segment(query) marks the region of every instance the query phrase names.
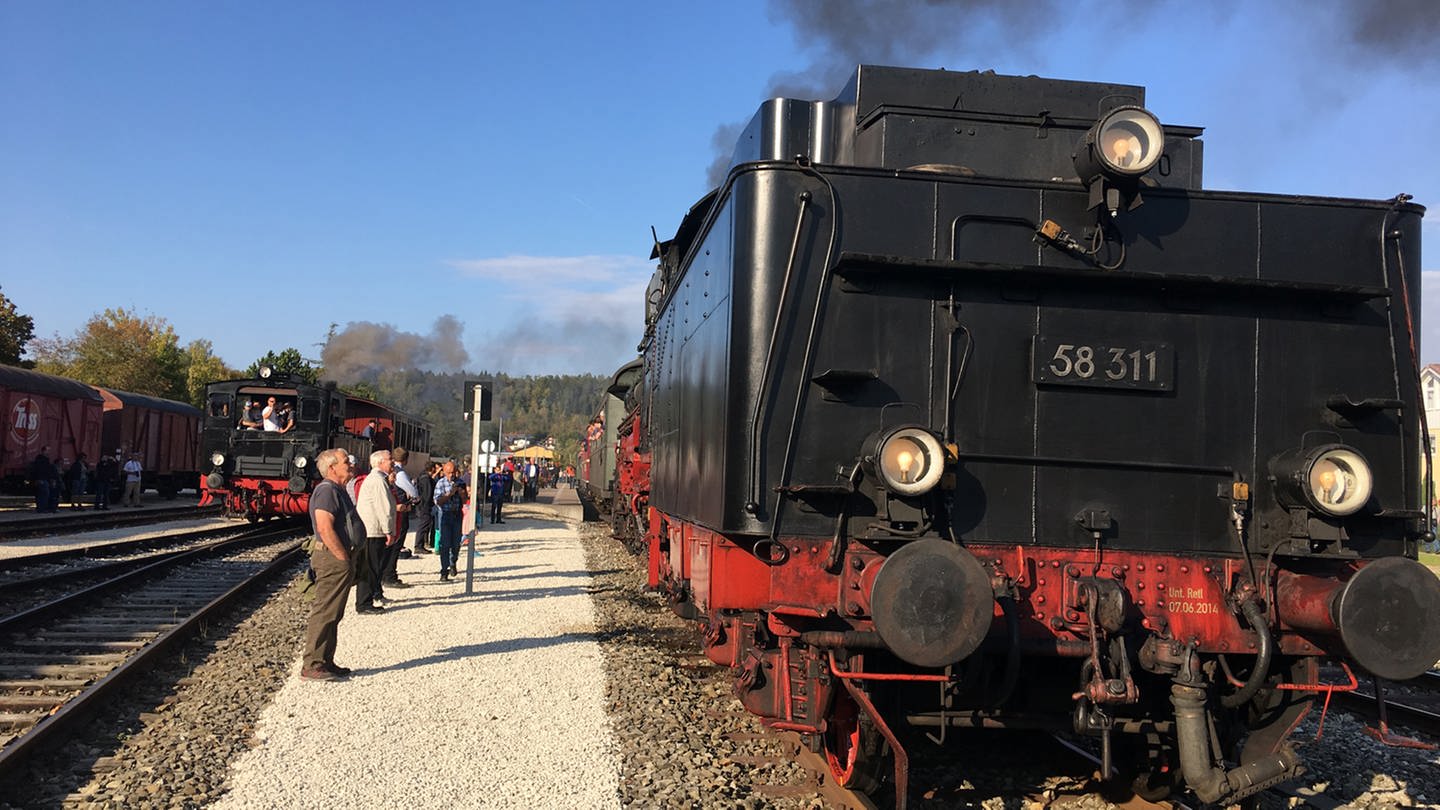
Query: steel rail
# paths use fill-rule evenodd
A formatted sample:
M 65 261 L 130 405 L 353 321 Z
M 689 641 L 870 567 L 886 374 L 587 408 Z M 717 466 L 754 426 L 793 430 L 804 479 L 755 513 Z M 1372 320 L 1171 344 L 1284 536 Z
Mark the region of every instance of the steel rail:
M 94 683 L 64 702 L 55 710 L 0 749 L 0 776 L 8 774 L 22 761 L 89 717 L 104 699 L 145 672 L 173 647 L 196 633 L 202 624 L 254 587 L 290 565 L 300 557 L 301 545 L 297 542 L 277 554 L 273 559 L 191 613 L 188 618 L 162 632 Z M 263 542 L 258 536 L 240 540 L 228 540 L 177 555 L 177 559 L 198 559 L 202 553 L 215 553 L 243 543 Z M 129 582 L 142 575 L 155 572 L 176 562 L 169 560 L 126 574 L 107 584 L 114 588 L 116 582 Z M 100 591 L 98 586 L 41 607 L 49 608 L 58 603 L 72 605 L 81 599 L 96 595 Z M 13 629 L 35 619 L 34 610 L 18 615 L 28 617 L 17 625 L 13 616 L 5 629 Z

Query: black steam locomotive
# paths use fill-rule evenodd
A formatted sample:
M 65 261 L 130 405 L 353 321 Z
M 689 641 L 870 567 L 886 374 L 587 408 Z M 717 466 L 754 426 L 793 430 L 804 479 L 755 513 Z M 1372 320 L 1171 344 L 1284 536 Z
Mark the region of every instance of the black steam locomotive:
M 652 579 L 681 613 L 704 621 L 708 656 L 734 669 L 736 693 L 769 725 L 802 733 L 846 784 L 874 787 L 891 780 L 902 805 L 907 777 L 899 729 L 1067 726 L 1102 739 L 1106 756 L 1148 796 L 1187 786 L 1206 802 L 1235 801 L 1297 773 L 1301 761 L 1286 739 L 1321 687 L 1317 663 L 1329 657 L 1391 680 L 1417 676 L 1440 659 L 1440 583 L 1415 557 L 1431 526 L 1421 485 L 1423 427 L 1414 350 L 1419 318 L 1420 208 L 1405 198 L 1371 201 L 1204 190 L 1200 128 L 1160 125 L 1137 86 L 864 66 L 834 101 L 769 100 L 742 134 L 726 181 L 689 211 L 673 239 L 657 246 L 641 379 L 631 401 L 641 440 L 629 455 L 651 473 L 628 496 L 648 535 Z

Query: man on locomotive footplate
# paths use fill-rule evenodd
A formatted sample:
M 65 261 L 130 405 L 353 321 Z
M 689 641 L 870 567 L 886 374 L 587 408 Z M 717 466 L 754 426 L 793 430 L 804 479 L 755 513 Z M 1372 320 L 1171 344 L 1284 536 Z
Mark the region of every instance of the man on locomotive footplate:
M 350 553 L 355 541 L 351 536 L 354 524 L 354 508 L 342 487 L 350 475 L 351 463 L 344 449 L 328 449 L 317 455 L 316 468 L 323 478 L 312 494 L 309 503 L 309 513 L 315 537 L 311 559 L 315 592 L 306 633 L 302 678 L 308 680 L 332 680 L 348 675 L 350 670 L 335 663 L 338 625 L 344 614 L 346 595 L 355 578 Z

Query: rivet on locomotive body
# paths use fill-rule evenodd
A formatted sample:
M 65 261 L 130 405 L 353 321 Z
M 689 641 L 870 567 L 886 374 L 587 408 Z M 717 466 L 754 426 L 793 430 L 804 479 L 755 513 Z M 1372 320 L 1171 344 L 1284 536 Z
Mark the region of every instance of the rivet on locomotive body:
M 1050 626 L 1054 629 L 1059 629 L 1063 628 L 1064 623 L 1059 616 L 1053 616 L 1050 621 Z
M 1166 569 L 1163 563 L 1158 563 L 1160 564 L 1156 564 L 1155 569 L 1158 572 L 1162 572 Z
M 1141 572 L 1145 571 L 1145 565 L 1142 563 L 1136 563 L 1136 570 Z
M 1189 573 L 1189 567 L 1185 565 L 1181 565 L 1180 571 L 1183 575 Z
M 858 556 L 852 556 L 850 559 L 850 564 L 853 569 L 862 571 L 865 566 L 863 559 Z
M 1078 578 L 1080 574 L 1079 568 L 1073 565 L 1069 565 L 1066 569 L 1066 575 L 1072 578 Z
M 1112 578 L 1121 578 L 1123 575 L 1123 570 L 1118 566 L 1113 566 L 1111 569 L 1111 574 Z
M 810 548 L 810 553 L 815 555 L 818 551 L 818 547 L 813 545 Z
M 1061 563 L 1057 560 L 1050 560 L 1050 564 L 1052 568 L 1059 568 Z
M 1046 580 L 1043 578 L 1037 578 L 1037 586 L 1042 587 L 1046 585 Z
M 1213 567 L 1208 565 L 1203 567 L 1203 572 L 1210 575 L 1213 571 Z
M 1146 587 L 1144 582 L 1137 582 L 1135 585 L 1136 589 L 1143 591 Z
M 1038 604 L 1043 604 L 1047 601 L 1043 595 L 1037 595 L 1034 601 Z
M 1229 650 L 1229 646 L 1228 641 L 1224 641 L 1222 640 L 1219 644 L 1219 648 L 1222 650 Z

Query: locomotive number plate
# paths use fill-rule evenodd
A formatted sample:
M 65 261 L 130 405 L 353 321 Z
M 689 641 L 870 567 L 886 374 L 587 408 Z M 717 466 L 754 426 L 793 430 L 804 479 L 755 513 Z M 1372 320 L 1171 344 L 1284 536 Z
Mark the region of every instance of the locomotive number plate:
M 1174 349 L 1166 343 L 1140 341 L 1121 345 L 1110 345 L 1070 338 L 1054 339 L 1037 335 L 1032 342 L 1032 381 L 1039 384 L 1168 391 L 1174 387 Z

